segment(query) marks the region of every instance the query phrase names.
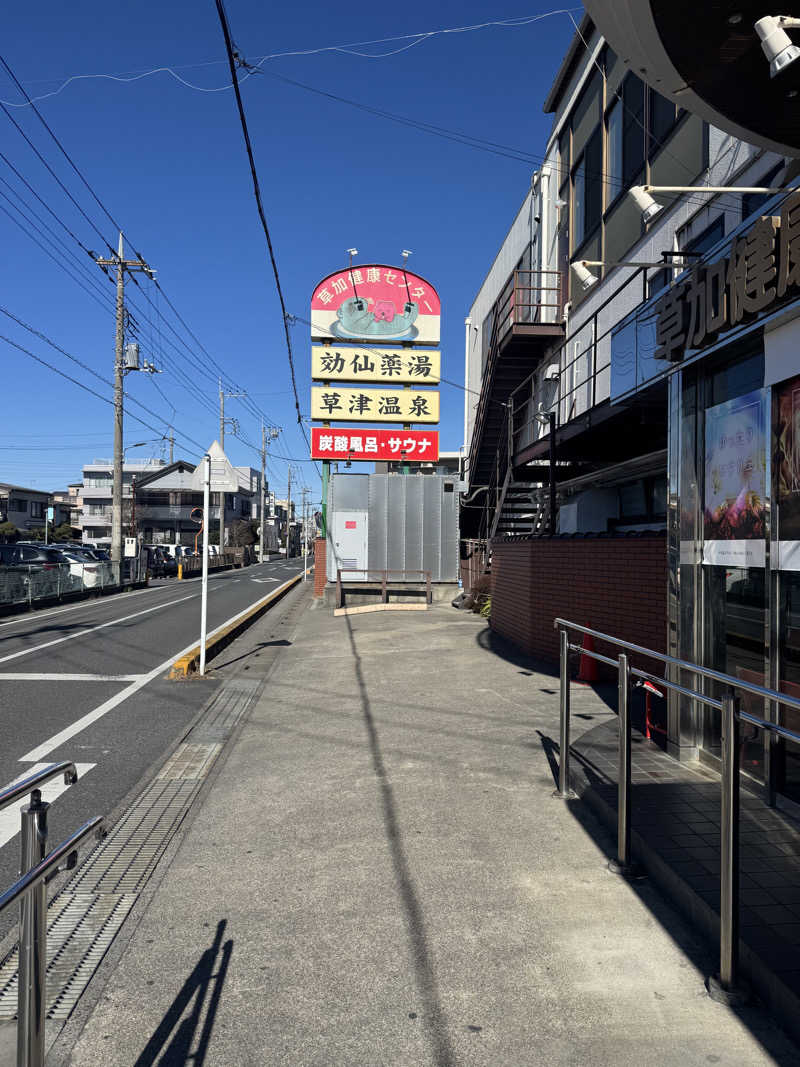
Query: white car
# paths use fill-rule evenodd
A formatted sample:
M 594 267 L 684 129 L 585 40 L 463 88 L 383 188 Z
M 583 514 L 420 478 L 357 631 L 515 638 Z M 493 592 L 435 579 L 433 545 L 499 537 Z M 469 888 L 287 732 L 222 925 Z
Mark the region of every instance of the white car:
M 88 554 L 76 551 L 71 553 L 66 551 L 62 554 L 69 563 L 71 577 L 79 583 L 78 588 L 95 588 L 109 584 L 110 570 L 108 563 L 94 558 Z

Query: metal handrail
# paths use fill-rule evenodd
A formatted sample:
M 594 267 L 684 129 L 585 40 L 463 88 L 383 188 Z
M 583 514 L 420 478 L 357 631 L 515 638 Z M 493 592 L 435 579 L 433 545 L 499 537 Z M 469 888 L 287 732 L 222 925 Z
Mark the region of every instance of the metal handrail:
M 735 689 L 740 689 L 750 693 L 800 710 L 800 699 L 788 695 L 733 676 L 658 652 L 561 618 L 555 618 L 553 628 L 574 630 L 624 649 L 721 683 Z M 637 676 L 664 684 L 668 688 L 680 689 L 683 694 L 710 704 L 720 711 L 722 703 L 700 692 L 684 689 L 670 680 L 642 671 L 631 669 Z M 742 711 L 741 717 L 764 729 L 778 733 L 790 740 L 800 742 L 800 733 Z M 616 661 L 602 657 L 590 650 L 577 646 L 576 650 L 616 666 Z
M 63 761 L 53 764 L 0 791 L 0 811 L 21 797 L 34 791 L 49 781 L 63 773 L 65 785 L 75 784 L 78 779 L 77 769 L 73 761 Z
M 77 765 L 67 760 L 54 763 L 0 791 L 0 811 L 25 795 L 30 794 L 29 804 L 21 808 L 21 874 L 15 883 L 0 895 L 0 914 L 16 901 L 20 901 L 17 1048 L 17 1067 L 43 1067 L 45 1055 L 46 973 L 47 962 L 46 883 L 52 874 L 76 866 L 78 845 L 92 833 L 103 835 L 105 823 L 102 817 L 93 818 L 52 851 L 46 855 L 48 831 L 47 820 L 50 804 L 42 800 L 41 786 L 62 775 L 66 786 L 78 781 Z
M 0 896 L 0 914 L 28 891 L 60 870 L 74 868 L 78 846 L 93 832 L 99 841 L 105 834 L 105 817 L 95 816 L 64 841 L 53 849 L 43 860 L 24 874 Z M 61 861 L 65 861 L 65 867 L 60 867 Z
M 739 826 L 740 751 L 739 724 L 741 720 L 790 740 L 800 742 L 800 734 L 742 710 L 735 690 L 741 690 L 800 710 L 800 700 L 777 691 L 645 647 L 561 618 L 555 618 L 554 625 L 559 631 L 560 663 L 560 751 L 559 784 L 554 796 L 571 800 L 576 794 L 570 789 L 570 693 L 569 652 L 574 651 L 618 669 L 618 769 L 617 858 L 609 864 L 612 871 L 629 877 L 636 871 L 631 856 L 631 745 L 630 692 L 632 676 L 649 680 L 721 711 L 720 950 L 720 974 L 709 976 L 706 984 L 712 999 L 730 1004 L 742 999 L 744 993 L 738 983 L 739 927 Z M 630 665 L 629 651 L 725 685 L 728 690 L 720 700 Z M 569 642 L 570 629 L 623 649 L 616 659 Z

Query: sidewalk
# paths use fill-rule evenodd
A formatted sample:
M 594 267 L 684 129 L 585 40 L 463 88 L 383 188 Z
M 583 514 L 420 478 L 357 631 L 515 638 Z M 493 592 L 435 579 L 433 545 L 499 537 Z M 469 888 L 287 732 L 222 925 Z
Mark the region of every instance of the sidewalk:
M 109 1067 L 158 1064 L 229 1065 L 581 1065 L 751 1065 L 800 1063 L 800 1053 L 756 1007 L 737 1015 L 707 998 L 702 984 L 714 958 L 648 883 L 629 885 L 605 869 L 614 842 L 585 804 L 557 801 L 548 753 L 557 734 L 558 681 L 492 641 L 485 621 L 439 604 L 424 612 L 333 618 L 330 610 L 310 601 L 294 629 L 272 630 L 269 614 L 227 650 L 224 659 L 250 679 L 258 675 L 260 649 L 284 643 L 257 704 L 219 762 L 196 814 L 121 957 L 94 981 L 108 981 L 66 1063 Z M 573 687 L 574 735 L 608 721 L 613 713 L 594 690 Z

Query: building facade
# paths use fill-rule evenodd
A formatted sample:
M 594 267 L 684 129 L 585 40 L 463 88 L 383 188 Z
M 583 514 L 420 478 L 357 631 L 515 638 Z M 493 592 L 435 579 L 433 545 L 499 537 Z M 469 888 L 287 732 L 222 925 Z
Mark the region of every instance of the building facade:
M 51 503 L 51 497 L 47 492 L 6 483 L 0 483 L 0 522 L 9 522 L 22 531 L 44 528 L 48 507 Z
M 636 641 L 642 632 L 654 636 L 652 603 L 662 605 L 662 639 L 657 650 L 793 693 L 800 692 L 800 648 L 793 623 L 800 600 L 794 514 L 800 515 L 800 475 L 795 473 L 794 426 L 800 423 L 800 360 L 796 317 L 800 312 L 800 204 L 790 190 L 799 172 L 789 160 L 718 131 L 648 88 L 619 61 L 585 16 L 544 104 L 554 123 L 539 169 L 470 309 L 465 328 L 467 491 L 462 498 L 462 558 L 479 556 L 495 580 L 491 625 L 536 654 L 552 655 L 551 628 L 531 626 L 531 613 L 544 610 L 536 596 L 538 571 L 552 588 L 546 603 L 558 614 L 559 596 L 589 626 L 616 617 L 615 635 Z M 719 761 L 719 715 L 673 693 L 664 705 L 666 748 L 678 758 Z M 800 803 L 800 755 L 790 743 L 770 747 L 761 733 L 747 740 L 745 771 L 783 804 Z M 629 558 L 636 582 L 605 582 L 598 560 Z M 703 192 L 703 186 L 787 188 L 779 194 Z M 659 192 L 664 187 L 691 187 L 685 192 Z M 638 192 L 644 186 L 655 187 L 649 200 Z M 778 714 L 760 705 L 758 715 Z

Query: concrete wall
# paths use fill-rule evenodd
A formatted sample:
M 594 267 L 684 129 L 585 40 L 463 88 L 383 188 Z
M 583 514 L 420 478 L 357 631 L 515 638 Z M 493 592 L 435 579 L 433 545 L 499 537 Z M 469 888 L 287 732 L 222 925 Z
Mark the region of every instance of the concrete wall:
M 523 541 L 497 541 L 493 542 L 491 628 L 534 657 L 556 662 L 559 656 L 558 635 L 552 624 L 557 616 L 660 651 L 666 652 L 667 557 L 665 536 L 657 535 L 586 538 L 540 538 Z M 658 670 L 650 660 L 650 669 Z

